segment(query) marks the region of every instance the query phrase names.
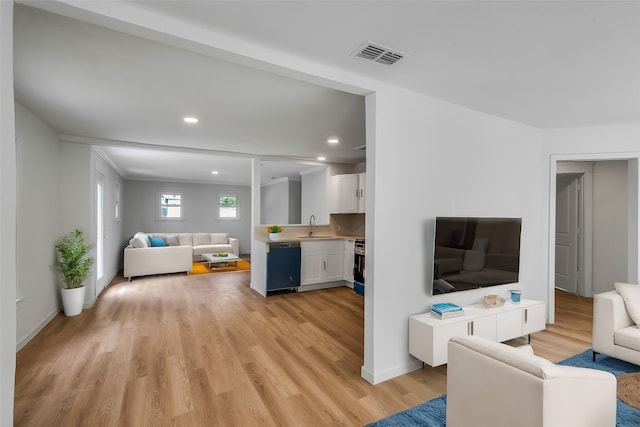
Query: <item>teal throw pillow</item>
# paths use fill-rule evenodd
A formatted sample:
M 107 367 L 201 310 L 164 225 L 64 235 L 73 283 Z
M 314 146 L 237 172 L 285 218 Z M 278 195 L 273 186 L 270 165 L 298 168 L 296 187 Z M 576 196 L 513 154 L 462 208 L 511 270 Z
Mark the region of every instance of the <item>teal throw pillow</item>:
M 167 246 L 165 242 L 162 238 L 156 237 L 149 237 L 151 247 L 162 247 Z

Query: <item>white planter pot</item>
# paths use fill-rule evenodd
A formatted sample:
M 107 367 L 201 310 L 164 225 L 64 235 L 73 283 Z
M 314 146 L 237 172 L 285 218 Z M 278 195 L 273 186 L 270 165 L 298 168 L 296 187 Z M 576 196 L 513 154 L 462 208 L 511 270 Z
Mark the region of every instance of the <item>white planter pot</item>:
M 77 315 L 81 313 L 83 308 L 85 296 L 85 286 L 71 289 L 62 289 L 61 293 L 63 305 L 65 316 L 73 316 Z
M 275 241 L 280 240 L 280 237 L 281 233 L 269 233 L 269 238 L 270 240 Z

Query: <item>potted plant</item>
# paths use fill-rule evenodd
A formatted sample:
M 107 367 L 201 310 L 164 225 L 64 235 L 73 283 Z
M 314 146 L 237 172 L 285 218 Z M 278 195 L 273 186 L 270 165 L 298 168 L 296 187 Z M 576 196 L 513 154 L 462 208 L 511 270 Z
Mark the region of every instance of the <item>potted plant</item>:
M 268 227 L 267 228 L 269 235 L 269 239 L 272 240 L 279 240 L 280 236 L 280 234 L 282 231 L 282 227 L 278 225 L 272 225 Z
M 90 269 L 93 263 L 93 258 L 87 257 L 89 248 L 85 242 L 82 231 L 76 229 L 63 238 L 63 240 L 55 246 L 59 254 L 58 263 L 58 267 L 62 275 L 64 283 L 61 293 L 64 311 L 66 316 L 74 316 L 80 314 L 84 305 L 85 289 L 83 284 L 87 277 Z

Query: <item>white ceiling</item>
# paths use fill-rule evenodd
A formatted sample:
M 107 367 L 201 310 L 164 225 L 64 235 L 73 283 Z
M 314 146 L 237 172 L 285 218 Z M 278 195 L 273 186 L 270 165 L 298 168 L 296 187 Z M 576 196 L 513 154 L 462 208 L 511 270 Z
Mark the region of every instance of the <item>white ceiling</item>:
M 153 13 L 158 17 L 186 22 L 191 28 L 212 29 L 236 39 L 420 92 L 480 111 L 541 128 L 601 125 L 640 122 L 640 2 L 524 1 L 306 1 L 302 2 L 242 1 L 124 1 L 119 4 Z M 213 58 L 16 5 L 15 54 L 16 98 L 63 134 L 112 140 L 308 159 L 324 153 L 330 162 L 360 162 L 365 154 L 352 148 L 364 144 L 364 98 L 228 63 Z M 367 39 L 407 53 L 408 57 L 391 67 L 355 59 L 349 55 Z M 202 123 L 189 129 L 179 121 L 183 114 L 199 114 Z M 329 148 L 324 141 L 331 135 L 341 136 L 341 148 Z M 27 3 L 39 7 L 50 7 L 41 2 Z

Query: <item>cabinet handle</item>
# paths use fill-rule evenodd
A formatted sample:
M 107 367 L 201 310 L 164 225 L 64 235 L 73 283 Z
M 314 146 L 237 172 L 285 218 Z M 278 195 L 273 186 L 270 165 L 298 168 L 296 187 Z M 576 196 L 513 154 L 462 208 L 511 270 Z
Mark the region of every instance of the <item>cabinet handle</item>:
M 468 335 L 474 335 L 474 321 L 470 321 L 468 324 Z
M 524 322 L 527 323 L 528 321 L 528 309 L 525 309 L 524 312 Z
M 323 261 L 323 270 L 326 270 L 326 261 Z

